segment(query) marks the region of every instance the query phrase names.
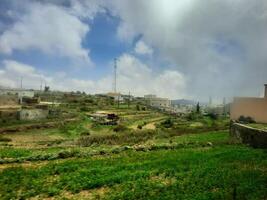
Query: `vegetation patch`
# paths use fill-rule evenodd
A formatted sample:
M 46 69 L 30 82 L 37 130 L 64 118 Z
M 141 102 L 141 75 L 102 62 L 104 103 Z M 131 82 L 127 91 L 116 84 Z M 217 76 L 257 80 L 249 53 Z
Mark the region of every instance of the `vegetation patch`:
M 63 192 L 69 192 L 73 194 L 84 191 L 106 187 L 110 188 L 107 193 L 103 193 L 103 198 L 108 199 L 215 199 L 232 199 L 236 194 L 236 199 L 262 199 L 266 196 L 267 176 L 266 172 L 267 160 L 266 154 L 263 150 L 253 149 L 243 146 L 221 146 L 219 147 L 206 149 L 204 153 L 198 149 L 190 148 L 170 151 L 166 150 L 143 152 L 131 152 L 131 151 L 109 157 L 69 160 L 58 163 L 49 163 L 39 168 L 31 168 L 25 169 L 21 167 L 12 168 L 8 168 L 0 172 L 0 191 L 2 199 L 19 199 L 34 197 L 38 195 L 45 197 L 53 196 L 57 197 Z M 242 168 L 245 164 L 247 168 Z

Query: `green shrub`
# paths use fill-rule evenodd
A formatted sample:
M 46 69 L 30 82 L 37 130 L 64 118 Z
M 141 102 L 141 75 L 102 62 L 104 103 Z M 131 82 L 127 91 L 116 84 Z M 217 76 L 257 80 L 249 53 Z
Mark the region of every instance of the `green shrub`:
M 90 146 L 94 144 L 98 145 L 103 144 L 112 145 L 131 144 L 135 144 L 141 142 L 146 141 L 153 138 L 157 133 L 156 131 L 152 130 L 144 130 L 140 131 L 130 131 L 123 134 L 100 135 L 84 136 L 79 138 L 77 142 L 78 145 L 83 146 Z
M 165 128 L 172 128 L 174 124 L 172 119 L 170 118 L 167 119 L 160 124 Z
M 116 126 L 113 130 L 115 132 L 123 132 L 129 129 L 128 128 L 128 127 L 124 125 L 120 124 Z
M 61 159 L 68 158 L 75 156 L 76 152 L 74 151 L 62 151 L 58 153 L 58 158 L 63 158 Z
M 214 113 L 208 113 L 207 116 L 211 118 L 213 120 L 217 120 L 218 118 L 218 114 Z
M 140 124 L 136 127 L 139 129 L 142 129 L 143 126 Z
M 242 116 L 239 117 L 238 122 L 246 124 L 251 123 L 255 123 L 255 121 L 252 117 L 248 116 L 246 117 L 242 115 Z
M 12 140 L 13 139 L 3 137 L 1 136 L 0 138 L 0 142 L 11 142 Z
M 147 109 L 144 105 L 142 108 L 142 111 L 146 111 Z
M 91 134 L 90 131 L 86 130 L 88 131 L 84 131 L 79 134 L 82 136 L 89 136 Z
M 90 108 L 86 106 L 82 106 L 81 108 L 80 106 L 80 111 L 83 112 L 88 112 L 92 110 Z

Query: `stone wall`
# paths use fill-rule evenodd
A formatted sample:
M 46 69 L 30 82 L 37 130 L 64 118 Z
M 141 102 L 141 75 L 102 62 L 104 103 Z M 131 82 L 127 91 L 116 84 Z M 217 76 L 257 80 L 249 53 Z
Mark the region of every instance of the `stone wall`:
M 19 113 L 19 119 L 22 120 L 33 120 L 46 119 L 48 116 L 49 111 L 48 110 L 38 109 L 22 109 Z
M 247 125 L 240 124 L 235 122 L 231 122 L 230 129 L 230 135 L 235 138 L 242 142 L 242 143 L 247 144 L 253 147 L 258 148 L 267 148 L 267 131 L 261 130 L 247 126 Z
M 5 106 L 14 105 L 18 105 L 19 101 L 17 96 L 15 95 L 0 95 L 0 106 Z
M 16 119 L 18 119 L 18 115 L 19 111 L 15 110 L 11 110 L 13 109 L 9 110 L 0 110 L 0 121 L 18 120 Z

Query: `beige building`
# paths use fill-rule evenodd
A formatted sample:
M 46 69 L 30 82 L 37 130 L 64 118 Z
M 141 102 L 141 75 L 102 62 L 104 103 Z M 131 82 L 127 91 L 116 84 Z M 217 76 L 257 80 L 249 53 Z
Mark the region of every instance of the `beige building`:
M 265 84 L 265 95 L 263 98 L 249 97 L 242 97 L 234 98 L 234 101 L 231 106 L 230 112 L 230 116 L 231 120 L 238 120 L 240 116 L 249 117 L 253 118 L 256 122 L 263 123 L 267 123 L 267 84 Z
M 170 107 L 171 105 L 171 101 L 169 99 L 165 98 L 156 97 L 156 95 L 145 95 L 144 97 L 148 105 L 152 106 L 153 107 Z

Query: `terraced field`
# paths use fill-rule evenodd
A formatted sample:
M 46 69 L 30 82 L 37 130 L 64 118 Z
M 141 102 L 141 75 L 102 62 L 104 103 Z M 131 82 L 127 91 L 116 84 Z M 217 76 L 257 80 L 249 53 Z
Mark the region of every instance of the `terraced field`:
M 79 120 L 46 129 L 34 129 L 0 135 L 0 199 L 267 199 L 267 155 L 265 150 L 251 148 L 238 143 L 229 136 L 227 119 L 212 120 L 208 118 L 201 118 L 193 120 L 172 117 L 155 111 L 139 111 L 123 109 L 113 109 L 122 120 L 120 126 L 99 126 L 82 114 Z

